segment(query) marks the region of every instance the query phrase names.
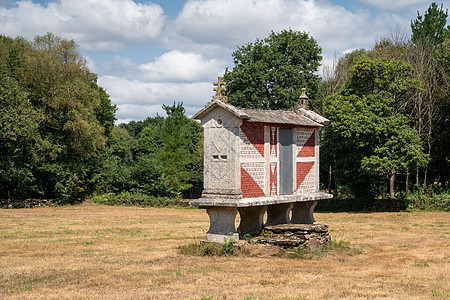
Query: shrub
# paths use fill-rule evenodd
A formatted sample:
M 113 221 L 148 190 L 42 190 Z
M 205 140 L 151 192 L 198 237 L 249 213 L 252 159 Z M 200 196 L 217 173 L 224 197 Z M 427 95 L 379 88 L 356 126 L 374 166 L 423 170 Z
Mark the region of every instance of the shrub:
M 172 206 L 187 206 L 187 202 L 179 198 L 157 197 L 135 192 L 122 192 L 117 194 L 113 193 L 108 193 L 104 194 L 96 195 L 91 198 L 94 203 L 106 205 L 136 206 L 151 206 L 155 207 Z
M 180 253 L 185 255 L 202 256 L 224 256 L 244 254 L 245 255 L 249 253 L 244 247 L 239 245 L 234 242 L 232 238 L 229 239 L 226 239 L 224 243 L 220 244 L 220 243 L 207 242 L 198 244 L 199 243 L 193 243 L 179 246 L 178 249 Z
M 437 185 L 432 185 L 428 187 L 418 186 L 416 190 L 409 193 L 405 196 L 403 196 L 408 211 L 422 210 L 435 211 L 450 211 L 450 191 L 443 189 Z

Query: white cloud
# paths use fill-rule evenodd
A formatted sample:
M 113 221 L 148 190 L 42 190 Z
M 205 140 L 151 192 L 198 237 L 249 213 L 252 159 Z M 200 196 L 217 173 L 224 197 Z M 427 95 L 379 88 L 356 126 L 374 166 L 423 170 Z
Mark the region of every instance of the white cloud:
M 167 115 L 161 105 L 150 105 L 128 104 L 122 104 L 118 106 L 118 110 L 116 114 L 117 119 L 115 124 L 128 123 L 134 120 L 134 121 L 146 119 L 148 117 L 153 117 L 157 115 L 165 117 Z M 185 109 L 185 115 L 190 117 L 204 107 L 204 105 L 200 106 L 194 106 L 182 104 Z M 173 101 L 169 103 L 164 103 L 167 105 L 173 105 Z
M 120 120 L 141 119 L 162 112 L 162 103 L 171 104 L 175 101 L 183 101 L 188 115 L 192 115 L 212 98 L 212 82 L 224 72 L 226 66 L 232 67 L 231 54 L 239 46 L 268 36 L 272 30 L 276 32 L 289 28 L 309 32 L 323 49 L 324 63 L 329 63 L 334 53 L 340 56 L 350 49 L 370 48 L 378 37 L 388 34 L 397 24 L 403 28 L 409 28 L 410 20 L 415 18 L 417 9 L 423 13 L 428 4 L 423 0 L 401 0 L 397 1 L 373 0 L 358 0 L 385 11 L 359 9 L 350 11 L 330 0 L 188 0 L 176 19 L 168 22 L 161 7 L 150 2 L 138 3 L 134 0 L 57 0 L 44 5 L 25 0 L 17 2 L 15 6 L 0 6 L 0 33 L 12 36 L 23 36 L 29 39 L 50 32 L 65 38 L 75 39 L 83 50 L 97 50 L 108 51 L 122 49 L 129 44 L 134 44 L 111 61 L 104 63 L 87 58 L 90 69 L 99 75 L 99 84 L 107 90 L 113 103 L 118 104 L 117 116 Z M 158 57 L 145 60 L 145 54 L 140 53 L 139 43 L 148 46 L 163 45 L 168 51 Z M 137 57 L 128 55 L 139 55 L 140 63 L 136 63 Z M 102 57 L 98 51 L 95 57 Z M 161 53 L 161 48 L 156 52 Z
M 101 73 L 109 75 L 100 78 L 100 84 L 107 89 L 113 102 L 118 104 L 117 118 L 126 120 L 135 114 L 137 119 L 162 112 L 162 103 L 171 104 L 175 101 L 183 101 L 188 114 L 193 114 L 211 99 L 213 94 L 211 82 L 219 75 L 223 73 L 226 65 L 232 61 L 224 59 L 226 53 L 230 54 L 236 47 L 269 35 L 271 30 L 277 32 L 289 28 L 310 33 L 324 50 L 324 62 L 328 62 L 332 54 L 342 55 L 346 50 L 372 46 L 376 37 L 387 32 L 393 16 L 387 14 L 374 16 L 368 11 L 351 12 L 340 6 L 321 1 L 267 0 L 242 1 L 236 0 L 214 0 L 200 1 L 194 0 L 187 2 L 177 18 L 167 26 L 162 38 L 165 45 L 171 50 L 158 57 L 154 61 L 143 64 L 134 64 L 130 58 L 116 57 L 114 61 L 103 65 Z
M 178 50 L 174 50 L 165 53 L 159 57 L 156 58 L 154 62 L 138 65 L 134 63 L 128 58 L 116 57 L 113 62 L 104 63 L 102 72 L 107 74 L 120 76 L 127 79 L 136 79 L 145 82 L 192 82 L 212 80 L 217 76 L 224 72 L 225 62 L 218 59 L 208 59 L 199 54 L 191 52 L 182 52 Z
M 13 36 L 22 36 L 30 39 L 37 35 L 41 35 L 50 32 L 65 38 L 75 39 L 83 49 L 94 50 L 116 50 L 124 48 L 127 42 L 147 42 L 157 39 L 163 28 L 165 21 L 162 8 L 158 5 L 151 3 L 146 4 L 136 3 L 131 0 L 61 0 L 43 5 L 26 0 L 17 2 L 15 7 L 7 8 L 0 8 L 0 28 L 2 28 L 2 34 Z
M 272 30 L 276 32 L 291 28 L 296 30 L 309 32 L 329 56 L 337 50 L 340 54 L 344 49 L 353 48 L 368 47 L 373 43 L 374 37 L 386 31 L 386 23 L 383 17 L 376 18 L 368 11 L 361 10 L 355 13 L 349 11 L 341 6 L 322 1 L 305 0 L 255 0 L 251 1 L 229 0 L 217 0 L 201 1 L 193 0 L 187 2 L 176 20 L 168 25 L 165 34 L 165 42 L 168 47 L 175 47 L 182 44 L 185 48 L 200 52 L 208 56 L 212 56 L 211 50 L 215 50 L 220 55 L 228 51 L 232 53 L 236 45 L 240 46 L 253 41 L 257 38 L 266 38 Z
M 165 53 L 152 63 L 142 65 L 141 68 L 147 75 L 147 79 L 153 81 L 195 81 L 211 79 L 212 74 L 217 75 L 223 68 L 224 62 L 217 59 L 205 59 L 201 54 L 191 53 L 184 53 L 177 50 Z
M 270 32 L 283 16 L 286 8 L 285 1 L 270 0 L 256 1 L 248 1 L 230 0 L 220 1 L 213 0 L 209 1 L 188 1 L 174 23 L 174 27 L 177 33 L 194 41 L 203 44 L 218 44 L 230 47 L 234 47 L 236 42 L 241 43 L 249 41 L 248 37 L 256 37 L 262 33 L 267 34 Z
M 190 105 L 202 102 L 207 103 L 213 95 L 213 87 L 211 82 L 174 83 L 167 82 L 161 83 L 148 83 L 135 80 L 131 80 L 110 76 L 103 76 L 98 79 L 100 85 L 105 88 L 110 95 L 113 102 L 119 104 L 146 104 L 171 103 L 174 101 L 182 101 L 186 104 Z
M 155 115 L 158 112 L 162 112 L 162 104 L 171 105 L 175 102 L 182 102 L 186 110 L 186 114 L 191 115 L 205 105 L 213 96 L 212 84 L 208 82 L 177 83 L 175 82 L 144 82 L 136 80 L 129 80 L 112 76 L 101 76 L 98 81 L 100 86 L 106 89 L 107 93 L 111 95 L 111 102 L 118 105 L 118 110 L 116 114 L 118 119 L 125 119 L 134 115 L 137 119 Z
M 84 58 L 86 61 L 87 66 L 90 71 L 96 74 L 98 74 L 99 70 L 98 66 L 97 68 L 97 63 L 94 61 L 96 60 L 94 60 L 89 57 L 84 57 Z
M 359 2 L 368 4 L 378 8 L 382 10 L 400 10 L 414 6 L 415 7 L 417 7 L 417 5 L 424 4 L 428 4 L 431 2 L 428 0 L 394 0 L 396 1 L 390 0 L 359 0 Z
M 123 123 L 127 123 L 133 120 L 142 120 L 150 116 L 156 116 L 156 114 L 163 116 L 165 115 L 161 105 L 151 105 L 129 104 L 122 104 L 118 106 L 118 110 L 116 114 L 117 119 L 116 123 L 118 124 Z

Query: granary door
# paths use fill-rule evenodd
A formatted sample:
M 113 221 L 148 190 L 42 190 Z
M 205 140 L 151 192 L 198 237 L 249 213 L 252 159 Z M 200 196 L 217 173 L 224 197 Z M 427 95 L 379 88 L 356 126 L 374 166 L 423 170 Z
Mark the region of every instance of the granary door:
M 280 166 L 279 179 L 279 195 L 293 194 L 293 166 L 294 144 L 294 131 L 291 129 L 283 129 L 279 128 L 279 162 Z

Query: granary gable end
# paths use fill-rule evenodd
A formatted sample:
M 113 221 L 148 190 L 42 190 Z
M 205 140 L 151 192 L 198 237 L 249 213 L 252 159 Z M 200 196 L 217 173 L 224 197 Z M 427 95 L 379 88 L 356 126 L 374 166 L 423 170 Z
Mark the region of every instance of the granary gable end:
M 201 111 L 192 117 L 201 119 L 201 123 L 204 128 L 204 186 L 203 197 L 207 196 L 239 198 L 241 194 L 239 177 L 235 174 L 239 173 L 239 129 L 242 123 L 242 119 L 234 113 L 235 108 L 216 99 Z

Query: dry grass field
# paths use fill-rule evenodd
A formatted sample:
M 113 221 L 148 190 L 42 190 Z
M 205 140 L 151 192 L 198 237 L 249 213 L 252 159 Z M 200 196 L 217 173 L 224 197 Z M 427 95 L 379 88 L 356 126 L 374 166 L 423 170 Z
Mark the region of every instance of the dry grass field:
M 188 256 L 180 253 L 178 246 L 198 242 L 205 237 L 209 222 L 205 210 L 197 209 L 111 207 L 95 205 L 10 210 L 0 210 L 0 299 L 352 299 L 375 298 L 402 299 L 450 299 L 449 273 L 450 214 L 441 212 L 399 213 L 316 213 L 316 221 L 329 225 L 332 240 L 349 242 L 354 251 L 332 252 L 326 255 L 305 259 L 271 256 L 270 246 L 251 246 L 253 255 L 225 256 Z

